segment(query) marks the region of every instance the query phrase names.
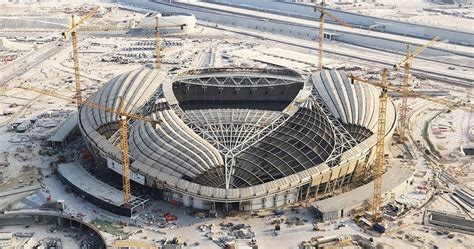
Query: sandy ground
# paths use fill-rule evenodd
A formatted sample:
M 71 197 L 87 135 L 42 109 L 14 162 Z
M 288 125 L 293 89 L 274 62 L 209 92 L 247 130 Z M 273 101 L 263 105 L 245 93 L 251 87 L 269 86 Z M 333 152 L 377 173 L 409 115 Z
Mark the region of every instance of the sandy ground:
M 461 154 L 461 149 L 460 145 L 469 145 L 470 141 L 468 133 L 468 128 L 473 125 L 469 123 L 471 115 L 473 114 L 463 110 L 457 109 L 449 113 L 445 113 L 436 117 L 430 124 L 430 137 L 431 141 L 435 144 L 437 148 L 443 156 L 453 159 L 459 158 Z
M 103 210 L 66 191 L 65 186 L 53 175 L 49 165 L 57 157 L 39 156 L 40 145 L 38 138 L 52 133 L 54 129 L 50 123 L 58 124 L 66 117 L 40 118 L 37 122 L 25 135 L 7 131 L 7 126 L 0 127 L 0 151 L 9 152 L 10 168 L 0 168 L 10 185 L 0 185 L 0 191 L 21 185 L 19 181 L 29 179 L 32 173 L 25 174 L 20 170 L 26 165 L 34 165 L 45 177 L 40 182 L 54 199 L 64 199 L 66 204 L 66 212 L 89 222 L 99 219 L 103 220 L 133 222 L 138 218 L 130 219 L 118 216 Z M 244 217 L 223 219 L 199 219 L 186 215 L 183 208 L 177 208 L 161 201 L 153 201 L 153 205 L 147 211 L 157 207 L 178 215 L 178 227 L 159 229 L 155 225 L 145 226 L 143 233 L 134 234 L 130 238 L 146 241 L 161 238 L 179 236 L 189 243 L 199 242 L 202 248 L 218 248 L 217 244 L 209 240 L 197 227 L 202 224 L 228 222 L 249 224 L 255 232 L 260 248 L 296 248 L 299 242 L 313 237 L 344 234 L 363 234 L 368 237 L 362 230 L 349 220 L 341 220 L 346 226 L 336 231 L 334 223 L 321 224 L 320 228 L 325 231 L 313 232 L 311 222 L 313 218 L 309 211 L 287 212 L 286 217 L 296 216 L 307 221 L 303 226 L 291 227 L 284 226 L 278 237 L 273 236 L 272 227 L 268 218 L 248 219 Z M 58 110 L 74 110 L 74 106 L 65 101 L 44 95 L 36 99 L 38 93 L 12 88 L 21 85 L 29 85 L 48 89 L 67 96 L 73 96 L 74 86 L 70 43 L 65 43 L 64 47 L 58 50 L 44 61 L 8 83 L 9 90 L 0 99 L 0 110 L 10 109 L 19 115 L 7 116 L 0 116 L 0 123 L 7 124 L 14 121 L 36 117 L 47 111 Z M 221 56 L 236 51 L 260 50 L 275 47 L 308 54 L 315 53 L 304 49 L 286 46 L 230 33 L 206 28 L 199 33 L 180 38 L 164 38 L 182 40 L 184 46 L 165 46 L 162 52 L 164 60 L 182 63 L 178 64 L 163 63 L 164 70 L 184 66 L 195 68 L 207 66 L 205 54 L 211 49 L 215 52 L 214 66 L 232 66 L 246 64 L 250 66 L 262 66 L 244 53 L 240 53 L 240 58 L 226 59 Z M 100 61 L 105 57 L 115 56 L 135 46 L 137 42 L 151 39 L 144 37 L 140 38 L 112 37 L 93 37 L 89 35 L 82 35 L 80 41 L 80 50 L 92 50 L 96 53 L 80 53 L 81 71 L 85 97 L 91 94 L 112 78 L 125 71 L 141 68 L 144 64 L 135 63 L 125 64 Z M 474 243 L 471 237 L 456 233 L 455 238 L 451 240 L 435 235 L 435 230 L 421 225 L 421 211 L 415 210 L 402 219 L 404 223 L 410 225 L 402 229 L 403 233 L 395 232 L 374 239 L 378 243 L 385 243 L 398 248 L 413 248 L 426 247 L 436 244 L 442 248 L 453 247 L 473 247 Z M 422 156 L 421 150 L 414 148 L 416 158 L 410 162 L 416 171 L 422 173 L 406 191 L 396 196 L 417 207 L 429 197 L 430 193 L 420 193 L 418 186 L 425 186 L 432 174 L 430 167 Z M 411 124 L 411 131 L 414 139 L 427 146 L 421 137 L 421 131 L 425 123 L 439 111 L 439 107 L 413 100 L 410 104 L 414 114 Z M 448 150 L 452 151 L 459 147 L 461 140 L 465 139 L 465 127 L 472 124 L 471 118 L 454 110 L 451 116 L 443 117 L 447 120 L 454 119 L 453 126 L 457 127 L 444 143 L 449 144 Z M 437 196 L 426 206 L 433 209 L 459 214 L 459 208 L 452 204 L 447 196 Z M 24 67 L 38 59 L 42 48 L 38 48 L 32 55 L 23 61 L 12 62 L 11 68 Z M 338 64 L 341 59 L 328 53 L 326 62 Z M 301 72 L 308 72 L 313 68 L 309 65 L 292 68 Z M 389 154 L 394 156 L 401 153 L 400 146 L 393 146 Z M 356 49 L 350 46 L 328 43 L 333 48 Z M 103 232 L 109 243 L 115 241 L 117 236 Z M 422 238 L 412 241 L 403 237 L 408 234 Z M 32 105 L 26 109 L 22 106 L 10 107 L 10 103 Z M 359 65 L 359 61 L 344 61 L 348 66 Z M 127 232 L 135 232 L 140 228 L 130 227 L 123 228 Z M 43 230 L 39 229 L 38 236 L 51 236 Z M 124 18 L 130 13 L 114 14 L 117 18 Z M 453 91 L 461 92 L 464 90 L 441 85 Z M 57 44 L 44 44 L 46 48 Z M 77 247 L 71 242 L 68 248 Z M 146 57 L 153 53 L 145 52 Z M 8 69 L 2 73 L 10 73 Z M 26 136 L 25 141 L 20 140 Z M 92 43 L 102 44 L 97 46 Z

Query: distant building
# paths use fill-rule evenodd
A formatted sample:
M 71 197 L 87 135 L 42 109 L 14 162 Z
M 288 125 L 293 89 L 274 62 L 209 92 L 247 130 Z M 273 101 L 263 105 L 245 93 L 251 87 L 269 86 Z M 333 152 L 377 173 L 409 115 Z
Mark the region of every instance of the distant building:
M 195 32 L 196 26 L 196 18 L 193 14 L 181 13 L 149 13 L 140 21 L 135 30 L 145 32 L 154 32 L 156 25 L 156 19 L 157 15 L 160 28 L 160 34 L 191 33 Z

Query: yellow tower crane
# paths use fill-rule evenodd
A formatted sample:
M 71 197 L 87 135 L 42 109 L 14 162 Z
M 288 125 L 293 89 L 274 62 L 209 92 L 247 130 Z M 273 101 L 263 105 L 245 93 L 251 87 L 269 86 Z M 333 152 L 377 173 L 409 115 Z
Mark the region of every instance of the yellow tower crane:
M 405 89 L 388 85 L 387 78 L 387 69 L 384 69 L 382 75 L 382 80 L 379 82 L 371 81 L 361 77 L 349 75 L 348 77 L 352 80 L 352 82 L 356 81 L 382 88 L 382 92 L 379 98 L 379 110 L 377 136 L 376 151 L 376 156 L 374 170 L 374 191 L 372 209 L 372 217 L 373 221 L 378 222 L 381 217 L 380 210 L 382 199 L 382 177 L 384 162 L 384 147 L 385 129 L 386 119 L 387 97 L 387 91 L 390 90 L 396 92 L 403 93 Z M 409 91 L 405 93 L 407 97 L 413 97 L 420 98 L 439 104 L 455 108 L 459 108 L 470 112 L 474 112 L 474 105 L 470 103 L 457 102 L 450 100 L 431 97 L 418 92 Z
M 405 140 L 405 134 L 406 118 L 408 111 L 407 96 L 409 89 L 408 90 L 409 85 L 410 75 L 410 67 L 413 58 L 414 58 L 421 53 L 427 48 L 436 42 L 441 38 L 437 36 L 422 46 L 418 47 L 414 52 L 410 52 L 408 44 L 407 47 L 407 53 L 404 59 L 399 63 L 394 65 L 394 69 L 397 70 L 403 66 L 404 70 L 403 86 L 402 97 L 402 102 L 400 110 L 399 123 L 398 128 L 399 142 L 403 143 Z
M 386 120 L 387 102 L 388 97 L 387 92 L 388 84 L 387 80 L 388 70 L 383 68 L 382 76 L 382 80 L 380 86 L 382 89 L 381 93 L 379 97 L 379 107 L 378 122 L 377 133 L 376 154 L 374 170 L 374 189 L 372 209 L 372 219 L 377 223 L 380 219 L 381 193 L 383 168 L 385 157 L 384 151 L 385 133 Z M 350 78 L 354 81 L 356 78 Z
M 160 28 L 178 27 L 182 27 L 181 28 L 182 31 L 186 25 L 187 24 L 178 24 L 172 25 L 160 26 L 159 21 L 159 17 L 160 16 L 156 15 L 155 20 L 155 46 L 156 62 L 156 66 L 155 64 L 156 69 L 161 69 L 161 61 L 160 56 L 161 58 L 160 35 Z
M 319 23 L 319 56 L 318 69 L 322 71 L 323 65 L 323 51 L 324 31 L 324 17 L 327 16 L 334 20 L 340 24 L 346 27 L 352 28 L 352 26 L 343 20 L 334 15 L 324 9 L 325 2 L 326 1 L 322 0 L 320 4 L 314 6 L 314 11 L 316 12 L 320 12 Z
M 382 179 L 384 159 L 385 156 L 384 151 L 385 131 L 386 121 L 387 99 L 387 85 L 388 87 L 387 78 L 388 70 L 384 68 L 382 75 L 382 91 L 379 97 L 379 105 L 378 126 L 377 133 L 376 154 L 376 158 L 374 172 L 374 178 L 375 176 L 374 185 L 374 203 L 372 207 L 373 220 L 377 222 L 380 218 L 381 194 Z
M 76 103 L 79 110 L 82 100 L 81 86 L 80 77 L 80 73 L 78 53 L 77 29 L 77 27 L 83 23 L 83 22 L 91 17 L 96 13 L 100 6 L 95 6 L 89 13 L 82 17 L 81 17 L 79 21 L 75 21 L 74 14 L 72 17 L 71 28 L 70 28 L 62 33 L 63 38 L 66 39 L 69 35 L 71 36 L 73 52 L 74 71 L 75 79 L 76 93 L 75 91 L 76 97 Z
M 124 104 L 125 100 L 124 101 L 123 96 L 120 101 L 120 105 L 119 110 L 108 107 L 89 101 L 82 101 L 79 106 L 86 106 L 92 108 L 101 110 L 118 115 L 119 117 L 120 146 L 122 158 L 122 177 L 124 199 L 124 203 L 125 207 L 130 207 L 131 199 L 130 174 L 129 161 L 128 138 L 128 126 L 127 119 L 141 120 L 146 122 L 151 123 L 156 125 L 161 123 L 161 120 L 155 120 L 151 118 L 125 112 L 124 108 L 125 108 Z M 76 103 L 77 99 L 76 99 L 47 90 L 29 86 L 28 87 L 22 86 L 17 88 L 19 88 L 40 93 L 57 98 Z
M 161 55 L 160 38 L 159 21 L 159 17 L 157 14 L 156 18 L 155 31 L 155 43 L 156 61 L 156 69 L 161 69 Z

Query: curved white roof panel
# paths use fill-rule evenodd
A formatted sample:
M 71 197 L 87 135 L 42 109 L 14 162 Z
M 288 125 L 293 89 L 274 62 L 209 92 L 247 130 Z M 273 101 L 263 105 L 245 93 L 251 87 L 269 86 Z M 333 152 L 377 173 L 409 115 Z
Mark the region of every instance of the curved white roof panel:
M 356 125 L 364 127 L 375 133 L 377 128 L 377 123 L 379 108 L 379 102 L 378 97 L 381 93 L 379 88 L 355 81 L 353 85 L 343 70 L 324 70 L 321 72 L 311 75 L 310 80 L 317 94 L 324 102 L 334 117 L 341 120 L 342 124 Z M 393 106 L 389 105 L 387 113 L 388 119 L 390 120 L 395 118 L 395 111 Z

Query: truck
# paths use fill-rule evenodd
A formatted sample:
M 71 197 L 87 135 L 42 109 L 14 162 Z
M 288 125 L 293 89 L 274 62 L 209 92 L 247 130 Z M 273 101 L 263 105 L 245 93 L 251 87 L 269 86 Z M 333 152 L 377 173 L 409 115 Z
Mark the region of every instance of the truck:
M 384 233 L 385 231 L 385 227 L 382 225 L 378 223 L 374 223 L 372 227 L 374 231 L 378 232 L 379 233 Z

